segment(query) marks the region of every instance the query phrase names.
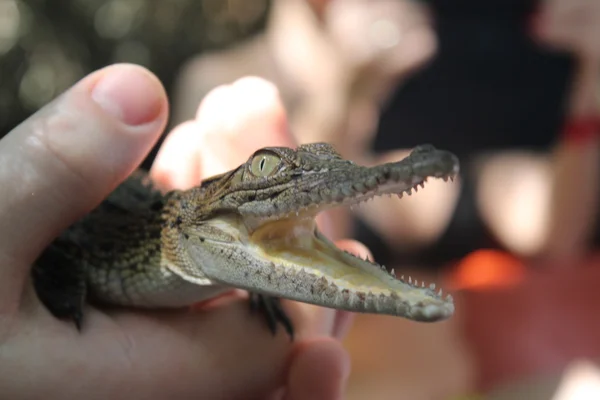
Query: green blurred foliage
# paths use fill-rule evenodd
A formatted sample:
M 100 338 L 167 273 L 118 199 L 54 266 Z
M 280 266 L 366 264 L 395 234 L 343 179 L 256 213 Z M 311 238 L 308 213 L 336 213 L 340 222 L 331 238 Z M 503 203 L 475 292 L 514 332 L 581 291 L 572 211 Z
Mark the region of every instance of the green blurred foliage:
M 113 63 L 128 62 L 144 65 L 159 77 L 167 89 L 171 88 L 180 66 L 190 57 L 207 50 L 227 47 L 262 30 L 265 24 L 270 1 L 265 0 L 0 0 L 0 137 L 88 73 Z

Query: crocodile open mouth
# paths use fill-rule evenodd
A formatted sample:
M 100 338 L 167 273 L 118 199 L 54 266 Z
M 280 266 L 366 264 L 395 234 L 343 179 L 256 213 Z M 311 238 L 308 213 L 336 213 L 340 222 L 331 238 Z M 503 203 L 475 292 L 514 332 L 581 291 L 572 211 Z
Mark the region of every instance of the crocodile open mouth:
M 416 148 L 404 160 L 372 167 L 363 167 L 343 161 L 320 168 L 308 169 L 296 175 L 291 184 L 273 185 L 267 195 L 257 191 L 250 197 L 239 197 L 244 199 L 236 208 L 237 214 L 228 216 L 222 215 L 210 223 L 238 244 L 212 242 L 213 254 L 227 254 L 228 259 L 244 263 L 244 269 L 235 268 L 235 263 L 207 263 L 203 269 L 211 280 L 265 294 L 346 310 L 400 316 L 414 320 L 433 322 L 450 317 L 454 311 L 452 296 L 445 296 L 432 285 L 419 284 L 411 279 L 399 279 L 380 265 L 360 258 L 339 249 L 317 229 L 315 219 L 317 214 L 328 209 L 341 206 L 353 206 L 376 196 L 410 194 L 430 178 L 452 179 L 459 172 L 458 160 L 453 154 L 425 145 Z
M 306 292 L 302 287 L 309 287 L 311 296 L 318 295 L 321 303 L 328 303 L 333 307 L 358 311 L 407 316 L 415 320 L 432 322 L 447 318 L 453 314 L 454 308 L 452 297 L 448 295 L 444 297 L 441 290 L 435 291 L 435 284 L 427 285 L 422 281 L 420 286 L 417 281 L 400 279 L 381 266 L 367 259 L 362 259 L 339 249 L 317 230 L 313 217 L 283 219 L 267 223 L 256 230 L 250 237 L 253 250 L 257 257 L 271 261 L 280 270 L 285 272 L 285 278 L 296 285 L 297 300 L 311 302 L 309 298 L 305 298 L 302 294 Z

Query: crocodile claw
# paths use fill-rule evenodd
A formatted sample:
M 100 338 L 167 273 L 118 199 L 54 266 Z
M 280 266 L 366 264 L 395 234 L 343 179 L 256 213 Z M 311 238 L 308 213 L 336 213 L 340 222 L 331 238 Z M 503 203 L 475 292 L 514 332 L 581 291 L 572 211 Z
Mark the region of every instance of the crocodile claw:
M 292 322 L 281 305 L 281 301 L 278 297 L 274 297 L 256 293 L 250 292 L 250 307 L 253 312 L 256 311 L 263 313 L 269 329 L 274 336 L 277 332 L 277 323 L 281 323 L 292 341 L 294 338 L 294 330 Z

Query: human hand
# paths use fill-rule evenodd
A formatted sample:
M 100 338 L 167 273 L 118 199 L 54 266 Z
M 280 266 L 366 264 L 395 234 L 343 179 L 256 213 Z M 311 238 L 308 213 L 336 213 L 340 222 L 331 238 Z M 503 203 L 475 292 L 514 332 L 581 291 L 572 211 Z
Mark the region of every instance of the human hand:
M 355 1 L 333 0 L 307 0 L 317 12 L 317 19 L 320 23 L 316 33 L 302 36 L 302 44 L 294 45 L 301 40 L 281 34 L 281 64 L 285 66 L 287 74 L 302 87 L 303 100 L 296 110 L 294 132 L 303 143 L 321 140 L 334 144 L 343 156 L 363 163 L 375 134 L 382 105 L 401 80 L 420 67 L 433 56 L 437 48 L 437 41 L 428 7 L 414 0 L 388 1 L 359 0 Z M 300 57 L 308 57 L 314 61 L 308 64 L 299 62 Z M 304 51 L 298 55 L 297 47 Z
M 401 76 L 420 66 L 433 55 L 437 47 L 437 42 L 433 28 L 433 22 L 427 6 L 418 1 L 410 0 L 393 1 L 381 0 L 355 1 L 333 0 L 325 11 L 324 20 L 329 37 L 337 51 L 332 56 L 340 57 L 340 61 L 357 73 L 377 74 L 379 79 Z
M 545 0 L 540 3 L 541 7 L 534 17 L 532 26 L 534 37 L 542 43 L 557 49 L 571 52 L 581 59 L 600 61 L 600 3 L 596 0 Z
M 268 332 L 261 319 L 251 315 L 239 292 L 220 298 L 198 311 L 147 311 L 120 309 L 102 310 L 86 305 L 84 331 L 79 332 L 69 323 L 55 319 L 38 300 L 29 279 L 30 267 L 39 254 L 58 233 L 95 206 L 137 167 L 160 135 L 167 120 L 167 101 L 163 88 L 155 78 L 139 67 L 120 65 L 106 68 L 89 76 L 19 126 L 0 141 L 0 312 L 0 385 L 3 395 L 11 399 L 58 398 L 204 398 L 264 398 L 286 385 L 286 398 L 338 398 L 348 371 L 347 354 L 333 336 L 339 336 L 347 326 L 342 313 L 285 303 L 297 329 L 298 339 L 291 344 L 282 330 L 275 338 Z M 167 140 L 151 173 L 165 186 L 178 187 L 194 183 L 211 168 L 228 168 L 237 156 L 252 150 L 244 147 L 254 120 L 254 128 L 272 128 L 253 132 L 253 145 L 284 142 L 285 116 L 276 114 L 280 103 L 264 101 L 264 94 L 256 93 L 254 100 L 265 107 L 244 114 L 246 103 L 235 99 L 244 84 L 220 89 L 221 101 L 207 100 L 197 120 L 178 128 Z M 186 131 L 191 141 L 179 159 L 173 156 L 185 142 Z M 230 110 L 219 119 L 206 111 L 214 108 Z M 365 253 L 359 245 L 346 242 L 346 249 Z M 203 158 L 220 153 L 232 158 Z M 198 129 L 199 142 L 191 134 L 194 127 Z
M 582 116 L 596 115 L 600 113 L 600 102 L 598 98 L 598 86 L 600 82 L 600 2 L 593 0 L 546 0 L 541 2 L 541 7 L 532 19 L 531 30 L 534 39 L 541 44 L 556 50 L 569 52 L 575 56 L 577 64 L 568 104 L 568 112 L 574 116 L 584 115 Z

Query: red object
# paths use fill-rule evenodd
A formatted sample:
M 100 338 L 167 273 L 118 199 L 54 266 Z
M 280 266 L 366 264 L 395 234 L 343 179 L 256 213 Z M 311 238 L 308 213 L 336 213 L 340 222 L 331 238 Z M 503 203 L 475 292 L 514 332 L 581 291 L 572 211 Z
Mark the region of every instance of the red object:
M 535 269 L 525 267 L 518 283 L 510 285 L 483 286 L 479 285 L 461 290 L 457 300 L 457 311 L 463 315 L 463 333 L 472 351 L 478 372 L 476 384 L 479 390 L 486 391 L 500 387 L 504 384 L 542 375 L 558 373 L 572 361 L 582 359 L 596 360 L 600 358 L 600 319 L 597 314 L 600 307 L 600 253 L 585 261 L 560 268 L 546 269 L 541 266 Z M 518 271 L 513 264 L 509 269 L 503 260 L 504 270 Z M 471 267 L 471 274 L 475 272 Z
M 567 121 L 563 129 L 563 138 L 569 142 L 579 144 L 587 144 L 591 139 L 600 137 L 600 116 L 594 116 L 580 117 Z
M 509 287 L 521 283 L 525 275 L 525 267 L 522 261 L 516 257 L 502 251 L 487 249 L 482 249 L 473 252 L 462 259 L 451 275 L 448 285 L 452 290 L 472 289 L 472 290 L 492 288 Z

